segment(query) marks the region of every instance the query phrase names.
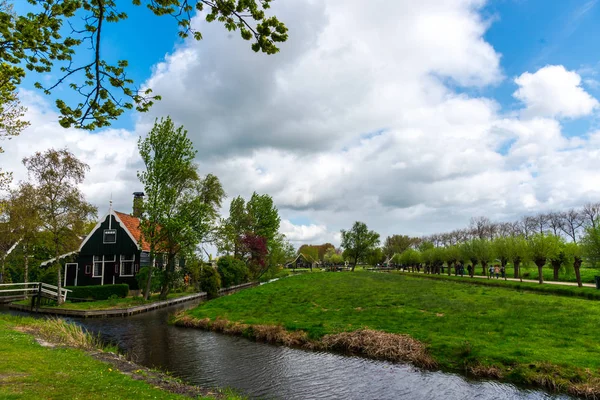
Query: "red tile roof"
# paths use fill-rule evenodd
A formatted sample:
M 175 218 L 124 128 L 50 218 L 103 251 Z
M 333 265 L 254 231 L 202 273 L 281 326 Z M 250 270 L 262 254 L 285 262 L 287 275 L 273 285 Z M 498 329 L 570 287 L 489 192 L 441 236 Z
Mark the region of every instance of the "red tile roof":
M 140 221 L 139 219 L 128 214 L 125 214 L 120 212 L 114 211 L 114 212 L 125 226 L 125 227 L 132 235 L 138 244 L 140 244 L 143 251 L 150 251 L 150 246 L 148 242 L 142 237 L 142 233 L 139 227 L 140 225 Z

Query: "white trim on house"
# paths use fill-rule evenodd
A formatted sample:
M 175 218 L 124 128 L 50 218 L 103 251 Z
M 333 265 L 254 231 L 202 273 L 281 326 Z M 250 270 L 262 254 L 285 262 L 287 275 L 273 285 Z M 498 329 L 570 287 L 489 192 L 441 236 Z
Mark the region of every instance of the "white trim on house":
M 65 263 L 64 277 L 64 281 L 63 286 L 67 286 L 67 282 L 66 284 L 67 278 L 68 266 L 76 265 L 75 266 L 75 276 L 76 274 L 75 280 L 75 284 L 73 285 L 78 286 L 76 285 L 77 281 L 77 274 L 78 264 L 76 263 Z
M 115 219 L 125 231 L 138 248 L 138 250 L 141 250 L 141 243 L 138 243 L 126 226 L 118 216 L 115 211 L 111 209 L 105 216 L 101 218 L 94 228 L 92 230 L 86 237 L 82 242 L 78 250 L 78 251 L 82 251 L 81 250 L 93 234 L 100 228 L 101 224 L 105 221 L 108 216 L 113 216 Z
M 92 269 L 92 278 L 101 278 L 103 275 L 103 260 L 104 256 L 95 256 L 94 254 L 93 258 Z M 101 274 L 96 275 L 96 263 L 99 263 L 102 270 L 97 271 Z
M 56 258 L 52 258 L 41 263 L 40 266 L 43 267 L 49 264 L 50 264 L 56 260 Z M 78 251 L 73 251 L 68 253 L 67 253 L 60 255 L 59 255 L 58 259 L 61 259 L 76 253 L 78 253 Z
M 131 259 L 126 259 L 124 255 L 120 255 L 120 265 L 119 276 L 122 277 L 133 277 L 135 272 L 135 253 Z M 123 265 L 126 261 L 127 262 L 131 263 L 131 274 L 124 274 L 123 271 Z

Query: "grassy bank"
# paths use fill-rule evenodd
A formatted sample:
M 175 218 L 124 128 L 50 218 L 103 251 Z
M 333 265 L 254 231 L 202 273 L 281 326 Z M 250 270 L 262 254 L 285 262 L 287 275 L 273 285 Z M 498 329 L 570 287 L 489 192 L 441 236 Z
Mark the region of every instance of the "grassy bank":
M 361 352 L 360 341 L 338 346 L 330 346 L 321 344 L 342 332 L 368 332 L 379 331 L 394 334 L 408 335 L 426 346 L 426 350 L 436 364 L 444 370 L 466 371 L 478 376 L 496 377 L 504 380 L 537 385 L 581 395 L 591 394 L 600 395 L 600 333 L 598 326 L 600 302 L 576 298 L 524 292 L 508 287 L 492 287 L 441 280 L 424 279 L 407 275 L 356 272 L 342 273 L 307 274 L 286 279 L 202 304 L 179 319 L 189 325 L 195 321 L 207 328 L 241 334 L 270 341 L 285 342 L 284 336 L 273 327 L 271 341 L 265 332 L 267 326 L 280 326 L 283 331 L 294 332 L 298 344 L 312 343 L 316 347 L 349 349 Z
M 138 398 L 183 399 L 189 397 L 159 389 L 165 384 L 181 393 L 189 394 L 200 389 L 177 383 L 174 379 L 159 379 L 157 374 L 142 367 L 126 375 L 118 370 L 115 366 L 98 360 L 91 356 L 91 352 L 103 359 L 112 360 L 116 356 L 108 357 L 109 353 L 99 352 L 97 340 L 81 331 L 79 327 L 65 323 L 60 320 L 38 320 L 0 314 L 0 399 L 46 399 L 50 398 L 79 399 L 123 399 Z M 208 399 L 229 397 L 217 393 L 215 397 L 202 395 L 198 398 Z M 122 366 L 131 364 L 123 361 Z
M 148 300 L 144 300 L 142 296 L 129 297 L 123 298 L 114 298 L 105 300 L 101 300 L 82 302 L 72 302 L 67 299 L 66 302 L 59 306 L 55 303 L 44 304 L 43 307 L 73 310 L 97 310 L 120 309 L 155 303 L 163 300 L 159 299 L 159 295 L 157 294 L 151 296 Z M 167 299 L 173 299 L 194 294 L 187 292 L 182 293 L 172 293 L 167 296 Z M 31 305 L 31 300 L 24 300 L 16 302 L 14 304 Z

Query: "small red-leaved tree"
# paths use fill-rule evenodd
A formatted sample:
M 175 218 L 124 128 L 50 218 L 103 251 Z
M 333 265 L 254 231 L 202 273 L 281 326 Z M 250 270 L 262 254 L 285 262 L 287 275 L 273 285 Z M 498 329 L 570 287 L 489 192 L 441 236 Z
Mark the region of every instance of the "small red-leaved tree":
M 266 238 L 252 233 L 247 233 L 242 236 L 241 242 L 242 246 L 243 257 L 248 267 L 251 280 L 256 280 L 268 269 L 267 256 L 268 255 L 267 242 Z

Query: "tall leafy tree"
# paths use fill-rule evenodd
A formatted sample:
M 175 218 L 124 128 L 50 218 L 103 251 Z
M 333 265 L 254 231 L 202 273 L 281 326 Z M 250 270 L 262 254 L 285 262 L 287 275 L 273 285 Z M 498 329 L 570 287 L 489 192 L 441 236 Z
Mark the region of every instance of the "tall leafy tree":
M 24 282 L 28 283 L 29 267 L 29 260 L 33 252 L 33 246 L 39 235 L 42 224 L 40 216 L 38 193 L 34 186 L 28 183 L 21 183 L 17 189 L 11 191 L 8 202 L 9 227 L 14 240 L 19 242 L 22 249 L 23 261 L 23 274 Z
M 104 49 L 105 43 L 102 39 L 108 24 L 121 23 L 127 19 L 122 0 L 28 0 L 29 8 L 27 14 L 16 14 L 7 7 L 0 7 L 0 64 L 8 68 L 10 80 L 18 82 L 28 71 L 44 74 L 58 72 L 56 66 L 60 67 L 59 73 L 49 74 L 56 79 L 47 84 L 37 83 L 36 87 L 48 94 L 67 84 L 79 97 L 78 104 L 69 104 L 59 99 L 56 104 L 61 114 L 60 123 L 66 127 L 74 126 L 89 129 L 107 126 L 127 109 L 135 108 L 139 111 L 147 111 L 154 101 L 161 97 L 153 95 L 151 89 L 139 89 L 128 74 L 128 61 L 123 59 L 112 63 L 108 61 Z M 184 38 L 190 36 L 197 40 L 203 39 L 192 19 L 194 15 L 201 12 L 207 22 L 220 22 L 229 31 L 237 30 L 243 39 L 252 41 L 252 50 L 272 55 L 279 51 L 278 44 L 288 39 L 287 28 L 277 18 L 266 13 L 273 0 L 130 0 L 131 4 L 144 7 L 156 16 L 169 16 L 175 19 L 179 29 L 179 37 Z M 62 32 L 70 32 L 66 37 Z M 90 54 L 78 54 L 86 51 Z
M 146 138 L 140 138 L 138 145 L 141 157 L 146 167 L 145 171 L 138 172 L 138 177 L 143 185 L 146 196 L 140 227 L 149 245 L 152 260 L 144 294 L 146 299 L 149 295 L 155 260 L 158 253 L 167 254 L 167 262 L 161 272 L 161 298 L 166 298 L 173 282 L 176 259 L 181 255 L 189 254 L 195 250 L 198 244 L 207 238 L 214 228 L 222 200 L 225 194 L 217 178 L 211 174 L 203 178 L 199 176 L 194 159 L 196 152 L 182 125 L 177 128 L 169 117 L 156 122 Z
M 543 267 L 548 260 L 556 256 L 560 249 L 560 241 L 558 237 L 553 235 L 547 235 L 540 232 L 529 237 L 528 241 L 531 257 L 538 268 L 538 280 L 541 285 L 543 282 Z
M 417 239 L 406 235 L 394 235 L 386 237 L 383 247 L 383 251 L 386 257 L 390 258 L 395 254 L 400 254 L 410 247 L 412 245 L 416 243 Z
M 57 285 L 60 291 L 62 282 L 59 255 L 75 250 L 79 244 L 79 236 L 86 220 L 91 217 L 96 215 L 97 209 L 87 202 L 77 186 L 84 181 L 85 174 L 89 167 L 78 159 L 66 149 L 57 150 L 51 149 L 43 153 L 37 152 L 33 156 L 23 159 L 23 163 L 33 181 L 33 186 L 37 193 L 39 219 L 43 228 L 51 235 L 51 248 L 54 259 L 53 265 L 57 270 Z M 63 301 L 59 295 L 59 305 Z
M 348 255 L 352 260 L 352 271 L 354 271 L 356 265 L 359 261 L 364 259 L 369 253 L 373 249 L 380 244 L 379 234 L 373 231 L 370 231 L 365 223 L 356 221 L 351 229 L 347 231 L 345 230 L 341 230 L 341 247 L 344 248 Z
M 260 195 L 254 192 L 251 198 L 246 205 L 249 223 L 250 223 L 249 230 L 255 235 L 263 237 L 266 239 L 268 246 L 273 241 L 279 230 L 281 220 L 279 216 L 278 211 L 272 200 L 271 196 L 266 194 Z

